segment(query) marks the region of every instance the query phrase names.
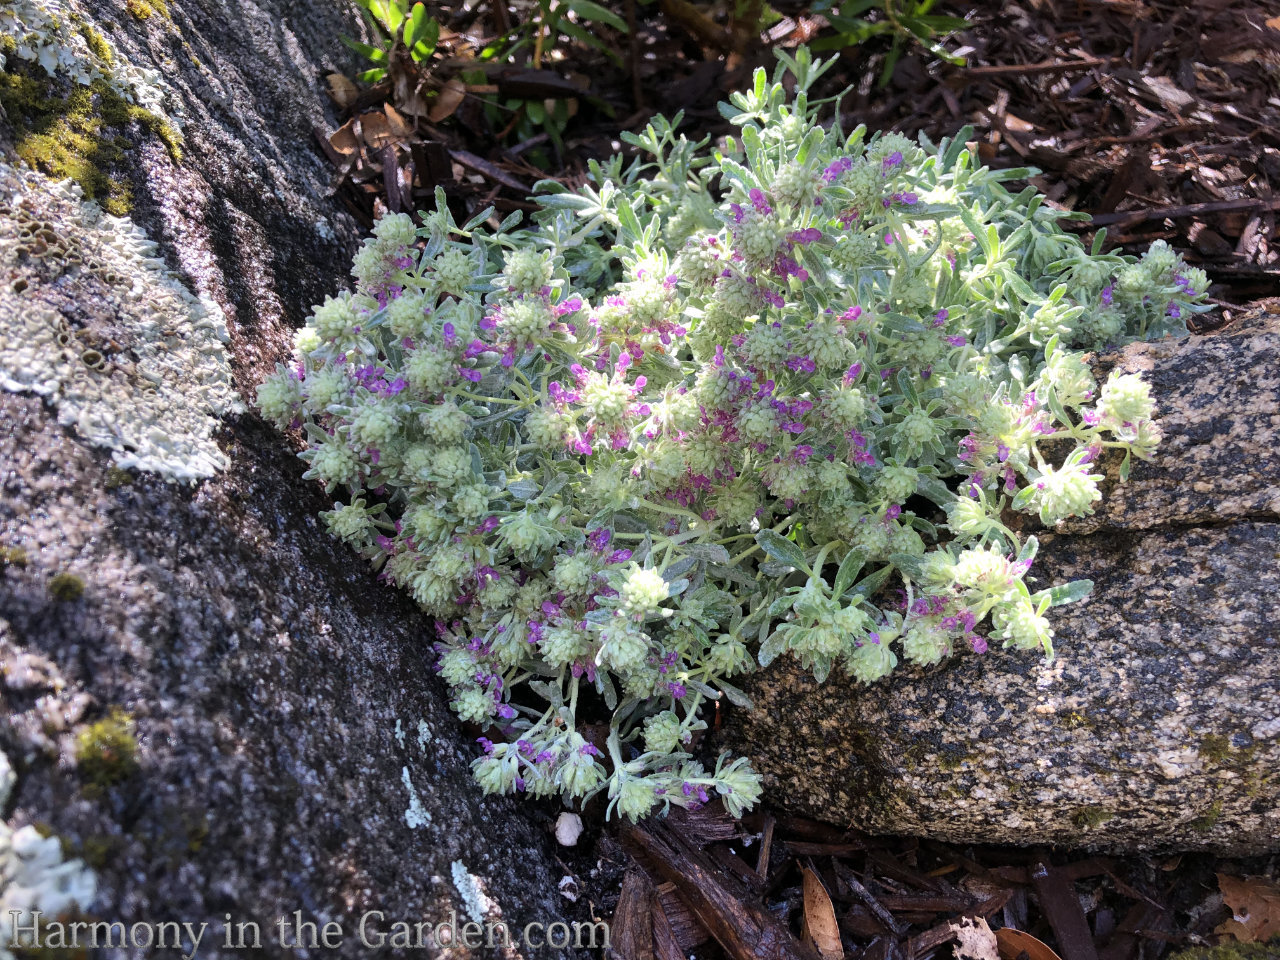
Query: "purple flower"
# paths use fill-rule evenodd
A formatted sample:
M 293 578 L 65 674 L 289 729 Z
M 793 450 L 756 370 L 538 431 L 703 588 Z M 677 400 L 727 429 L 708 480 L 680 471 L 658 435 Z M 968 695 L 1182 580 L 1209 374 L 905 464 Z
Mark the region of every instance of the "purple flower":
M 753 205 L 757 212 L 766 215 L 772 213 L 772 208 L 768 203 L 763 192 L 758 188 L 753 188 L 749 193 L 749 197 Z
M 581 309 L 583 305 L 582 299 L 578 296 L 574 296 L 555 307 L 555 315 L 558 317 L 574 312 Z
M 844 173 L 851 169 L 853 164 L 852 159 L 846 156 L 836 160 L 826 167 L 823 174 L 823 180 L 829 183 L 837 179 Z
M 1110 284 L 1104 287 L 1101 293 L 1101 303 L 1105 306 L 1111 306 L 1113 303 L 1113 293 L 1114 285 Z
M 789 234 L 788 239 L 795 243 L 804 244 L 808 244 L 822 239 L 822 231 L 817 228 L 811 227 L 805 229 L 799 230 Z

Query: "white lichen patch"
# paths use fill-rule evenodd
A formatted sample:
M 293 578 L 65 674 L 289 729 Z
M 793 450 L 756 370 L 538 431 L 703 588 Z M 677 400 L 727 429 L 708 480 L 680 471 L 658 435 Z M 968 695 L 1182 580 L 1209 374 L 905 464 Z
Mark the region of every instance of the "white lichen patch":
M 59 422 L 70 427 L 89 443 L 110 449 L 117 466 L 156 472 L 169 479 L 190 481 L 211 476 L 228 462 L 212 437 L 220 416 L 243 409 L 233 388 L 225 344 L 229 336 L 222 310 L 210 300 L 193 296 L 155 255 L 155 244 L 129 219 L 108 215 L 70 183 L 53 184 L 38 175 L 0 164 L 0 387 L 37 393 L 56 406 Z M 103 327 L 95 331 L 83 315 Z
M 412 782 L 408 767 L 402 767 L 402 781 L 409 796 L 409 805 L 404 814 L 406 823 L 411 829 L 417 829 L 429 825 L 431 821 L 431 815 L 425 808 Z
M 464 911 L 472 922 L 483 923 L 495 909 L 495 905 L 485 892 L 483 880 L 470 872 L 461 860 L 455 860 L 451 865 L 452 880 L 462 900 Z
M 17 913 L 18 926 L 31 923 L 32 911 L 41 911 L 47 918 L 65 915 L 74 909 L 88 910 L 96 892 L 96 876 L 79 860 L 64 861 L 60 841 L 55 837 L 44 837 L 31 825 L 14 830 L 9 823 L 0 820 L 0 916 L 6 919 L 0 926 L 0 960 L 15 960 L 8 947 L 23 945 L 13 943 L 9 937 L 13 928 L 11 910 Z M 7 757 L 0 752 L 0 808 L 5 807 L 15 779 Z
M 0 34 L 13 40 L 12 54 L 18 58 L 37 64 L 50 76 L 64 76 L 81 85 L 88 85 L 100 80 L 126 100 L 166 119 L 175 130 L 181 130 L 181 104 L 158 72 L 132 63 L 103 35 L 92 28 L 87 17 L 72 3 L 61 0 L 0 0 Z M 8 64 L 4 50 L 0 48 L 0 70 Z

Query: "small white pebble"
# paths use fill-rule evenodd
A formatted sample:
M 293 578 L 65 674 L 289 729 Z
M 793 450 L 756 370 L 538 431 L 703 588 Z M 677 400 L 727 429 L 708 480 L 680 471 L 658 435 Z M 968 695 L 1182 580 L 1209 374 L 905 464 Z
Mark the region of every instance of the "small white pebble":
M 583 824 L 579 815 L 569 812 L 562 812 L 557 821 L 555 829 L 556 838 L 561 846 L 575 846 L 583 831 Z

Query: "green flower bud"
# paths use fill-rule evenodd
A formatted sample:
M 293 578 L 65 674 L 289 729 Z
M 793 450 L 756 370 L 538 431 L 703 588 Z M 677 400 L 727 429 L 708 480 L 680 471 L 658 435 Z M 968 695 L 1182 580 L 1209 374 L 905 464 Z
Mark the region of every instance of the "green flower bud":
M 1024 598 L 996 606 L 993 612 L 992 621 L 997 635 L 1005 640 L 1004 646 L 1026 650 L 1043 649 L 1047 656 L 1053 657 L 1052 639 L 1054 632 L 1050 627 L 1047 619 L 1038 615 L 1034 606 Z
M 620 814 L 627 817 L 633 822 L 637 822 L 650 813 L 657 801 L 653 785 L 646 779 L 633 776 L 620 771 L 610 783 L 610 797 L 617 800 L 617 808 Z
M 304 398 L 303 407 L 307 414 L 314 416 L 321 414 L 332 404 L 341 402 L 346 399 L 350 391 L 351 383 L 339 367 L 325 367 L 308 373 L 301 386 L 301 391 Z
M 1094 502 L 1102 498 L 1096 482 L 1104 478 L 1099 474 L 1091 474 L 1087 464 L 1069 462 L 1060 469 L 1046 468 L 1035 482 L 1035 492 L 1032 502 L 1038 508 L 1041 522 L 1051 525 L 1067 517 L 1092 514 Z
M 668 596 L 669 590 L 668 584 L 656 570 L 642 568 L 633 562 L 619 590 L 619 612 L 624 616 L 638 620 L 657 611 Z
M 475 271 L 475 261 L 463 250 L 454 246 L 440 254 L 433 260 L 434 276 L 442 291 L 457 296 L 462 296 L 472 281 Z
M 537 293 L 550 284 L 553 272 L 550 254 L 528 248 L 506 251 L 504 258 L 504 269 L 502 275 L 506 287 L 511 293 L 528 295 Z
M 324 304 L 314 308 L 311 324 L 319 338 L 324 341 L 343 341 L 350 335 L 357 321 L 348 299 L 327 297 Z
M 421 335 L 428 307 L 425 299 L 421 294 L 407 293 L 389 303 L 387 310 L 387 325 L 392 334 L 398 338 L 415 338 Z
M 850 653 L 846 661 L 847 672 L 861 683 L 869 684 L 889 674 L 897 664 L 897 658 L 888 644 L 868 639 Z
M 644 743 L 646 751 L 667 754 L 675 753 L 689 738 L 682 728 L 680 718 L 673 712 L 669 710 L 652 715 L 644 720 Z
M 597 661 L 617 673 L 624 674 L 643 666 L 650 650 L 650 637 L 641 630 L 627 623 L 615 622 L 610 624 L 601 637 L 602 643 Z
M 322 512 L 321 516 L 331 534 L 345 541 L 357 543 L 364 543 L 370 540 L 375 529 L 374 524 L 367 510 L 363 499 L 357 499 L 347 506 L 337 502 L 333 511 Z
M 731 817 L 739 818 L 758 803 L 762 795 L 762 782 L 760 776 L 751 769 L 745 758 L 738 758 L 720 770 L 716 777 L 716 791 L 721 796 L 723 805 Z
M 590 638 L 573 627 L 553 627 L 545 631 L 543 640 L 539 648 L 539 653 L 544 661 L 555 669 L 578 661 L 584 658 L 590 650 Z
M 276 371 L 260 384 L 257 389 L 257 405 L 264 417 L 282 428 L 287 427 L 295 417 L 295 412 L 300 405 L 302 400 L 300 384 L 292 372 L 282 364 L 277 364 Z
M 569 737 L 567 758 L 559 770 L 559 779 L 565 795 L 571 799 L 583 797 L 603 781 L 605 772 L 589 751 L 589 744 L 581 735 L 575 732 Z
M 382 216 L 375 225 L 373 232 L 379 243 L 389 248 L 405 247 L 415 242 L 416 235 L 416 228 L 411 217 L 407 214 L 401 213 L 389 213 Z
M 876 483 L 877 491 L 882 499 L 891 504 L 901 504 L 916 492 L 918 481 L 918 471 L 913 468 L 887 464 L 881 472 Z
M 1154 404 L 1150 396 L 1149 387 L 1137 374 L 1121 374 L 1114 372 L 1103 386 L 1098 411 L 1104 424 L 1136 424 L 1153 416 Z
M 362 446 L 378 448 L 390 443 L 399 432 L 399 423 L 396 411 L 390 404 L 372 401 L 358 405 L 350 422 L 350 431 L 352 438 Z
M 484 723 L 495 713 L 495 705 L 491 697 L 478 686 L 470 686 L 460 691 L 454 699 L 450 702 L 450 706 L 463 722 Z
M 678 277 L 699 289 L 705 289 L 711 287 L 724 268 L 722 260 L 722 249 L 718 241 L 712 244 L 713 237 L 703 236 L 689 239 L 675 262 L 675 271 Z

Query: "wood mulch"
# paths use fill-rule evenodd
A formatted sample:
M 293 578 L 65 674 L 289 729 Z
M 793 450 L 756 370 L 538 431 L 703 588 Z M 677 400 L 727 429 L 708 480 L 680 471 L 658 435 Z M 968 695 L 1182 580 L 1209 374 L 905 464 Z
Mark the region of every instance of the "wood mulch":
M 1280 178 L 1280 3 L 1243 0 L 1029 0 L 974 9 L 944 3 L 935 11 L 968 18 L 972 26 L 944 44 L 967 58 L 964 67 L 940 62 L 918 46 L 909 47 L 885 87 L 877 83 L 889 44 L 881 38 L 846 49 L 824 85 L 832 93 L 851 86 L 841 108 L 846 122 L 940 138 L 971 124 L 981 157 L 992 166 L 1034 166 L 1043 171 L 1031 181 L 1061 207 L 1093 214 L 1083 233 L 1106 227 L 1109 245 L 1137 253 L 1155 239 L 1166 239 L 1215 281 L 1210 294 L 1226 308 L 1280 295 L 1276 181 Z M 770 46 L 820 41 L 834 30 L 805 4 L 774 3 L 785 16 L 761 37 L 742 40 L 723 16 L 692 23 L 678 14 L 690 4 L 666 0 L 657 5 L 616 4 L 637 23 L 632 40 L 598 24 L 592 28 L 618 52 L 616 60 L 582 44 L 560 44 L 555 60 L 486 66 L 482 84 L 460 81 L 478 49 L 497 32 L 493 9 L 515 17 L 505 4 L 479 4 L 452 15 L 438 11 L 445 25 L 439 58 L 427 73 L 402 64 L 384 84 L 364 91 L 336 76 L 330 90 L 346 121 L 338 131 L 316 129 L 317 142 L 335 166 L 333 189 L 367 223 L 382 209 L 414 211 L 431 205 L 438 185 L 464 215 L 492 202 L 500 213 L 530 207 L 527 198 L 536 181 L 551 175 L 571 184 L 584 179 L 586 160 L 624 150 L 619 130 L 641 128 L 653 113 L 683 111 L 690 134 L 729 132 L 715 104 L 747 81 L 754 66 L 771 63 Z M 561 145 L 544 130 L 519 141 L 523 107 L 496 109 L 485 102 L 490 93 L 504 103 L 568 104 L 573 108 Z M 706 31 L 706 23 L 723 24 L 722 37 Z
M 927 960 L 952 956 L 980 960 L 1158 960 L 1178 950 L 1213 942 L 1224 923 L 1246 940 L 1280 928 L 1280 889 L 1275 883 L 1275 859 L 1234 860 L 1202 854 L 1114 857 L 1031 848 L 963 846 L 915 838 L 877 838 L 815 821 L 764 811 L 735 823 L 715 804 L 693 814 L 676 808 L 668 817 L 621 827 L 596 840 L 596 873 L 611 877 L 618 893 L 592 905 L 598 915 L 612 916 L 612 956 L 626 960 L 841 960 Z M 1231 919 L 1252 911 L 1254 926 L 1247 929 Z

